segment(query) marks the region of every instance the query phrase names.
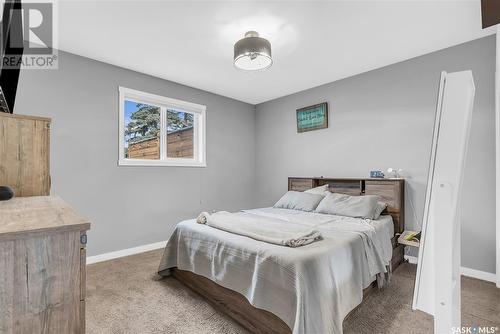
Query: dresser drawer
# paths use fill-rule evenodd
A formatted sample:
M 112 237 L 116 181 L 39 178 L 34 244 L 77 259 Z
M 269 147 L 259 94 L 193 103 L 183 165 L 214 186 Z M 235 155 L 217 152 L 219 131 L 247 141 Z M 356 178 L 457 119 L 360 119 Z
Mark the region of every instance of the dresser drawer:
M 80 216 L 60 198 L 49 196 L 32 196 L 30 197 L 16 197 L 8 201 L 0 201 L 0 266 L 0 333 L 60 333 L 69 334 L 84 333 L 85 329 L 82 320 L 85 316 L 82 301 L 85 297 L 85 245 L 83 237 L 91 224 Z
M 85 311 L 86 304 L 84 300 L 82 301 L 80 301 L 80 334 L 85 334 L 86 332 L 86 309 Z
M 80 252 L 80 299 L 81 301 L 85 300 L 86 294 L 86 249 L 81 247 Z
M 80 333 L 80 323 L 81 319 L 80 304 L 81 289 L 79 276 L 81 272 L 80 261 L 81 256 L 80 237 L 80 231 L 27 234 L 12 240 L 0 240 L 0 250 L 2 259 L 0 263 L 0 281 L 4 283 L 0 284 L 0 303 L 2 310 L 0 314 L 0 333 Z

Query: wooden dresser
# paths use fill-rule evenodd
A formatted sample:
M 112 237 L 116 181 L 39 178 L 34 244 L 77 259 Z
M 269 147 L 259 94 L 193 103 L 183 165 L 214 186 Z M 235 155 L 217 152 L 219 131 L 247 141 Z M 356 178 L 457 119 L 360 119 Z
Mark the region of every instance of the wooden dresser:
M 89 222 L 82 218 L 60 198 L 51 196 L 20 197 L 0 202 L 0 333 L 39 333 L 56 334 L 85 333 L 85 314 L 86 232 L 90 227 Z
M 0 184 L 13 188 L 16 197 L 7 201 L 0 201 L 0 334 L 20 333 L 27 334 L 35 333 L 60 334 L 85 333 L 85 312 L 86 232 L 91 225 L 59 198 L 50 196 L 50 126 L 51 120 L 48 118 L 0 113 Z

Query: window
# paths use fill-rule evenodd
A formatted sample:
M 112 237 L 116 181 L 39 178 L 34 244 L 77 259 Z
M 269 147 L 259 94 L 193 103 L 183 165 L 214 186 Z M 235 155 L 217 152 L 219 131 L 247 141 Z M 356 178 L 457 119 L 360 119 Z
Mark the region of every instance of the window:
M 206 106 L 155 95 L 120 87 L 119 92 L 120 113 L 119 120 L 120 124 L 119 139 L 119 165 L 154 166 L 189 166 L 206 167 L 205 120 Z

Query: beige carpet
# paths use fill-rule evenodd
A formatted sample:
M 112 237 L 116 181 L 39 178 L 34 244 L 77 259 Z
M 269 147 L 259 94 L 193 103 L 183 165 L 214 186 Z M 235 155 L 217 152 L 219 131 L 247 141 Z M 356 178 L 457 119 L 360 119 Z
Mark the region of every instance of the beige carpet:
M 197 333 L 247 333 L 243 328 L 217 311 L 200 297 L 172 278 L 160 279 L 155 273 L 162 253 L 159 250 L 87 266 L 87 333 L 95 334 L 104 333 Z M 411 310 L 411 304 L 415 272 L 415 265 L 404 264 L 395 271 L 390 288 L 374 293 L 354 313 L 344 324 L 344 334 L 358 333 L 431 333 L 433 326 L 431 317 L 421 312 Z M 468 325 L 490 326 L 500 328 L 500 289 L 496 289 L 493 284 L 465 277 L 462 281 L 463 324 Z

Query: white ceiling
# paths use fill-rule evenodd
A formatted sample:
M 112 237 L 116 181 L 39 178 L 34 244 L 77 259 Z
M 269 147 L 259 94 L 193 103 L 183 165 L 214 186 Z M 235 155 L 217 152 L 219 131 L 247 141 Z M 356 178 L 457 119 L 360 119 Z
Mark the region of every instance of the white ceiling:
M 493 30 L 481 30 L 480 0 L 462 1 L 339 1 L 249 2 L 135 1 L 77 1 L 59 2 L 59 49 L 187 85 L 253 104 L 259 103 L 441 49 L 491 34 Z M 255 30 L 272 43 L 274 66 L 263 72 L 243 72 L 233 67 L 232 60 L 233 44 L 248 30 Z

